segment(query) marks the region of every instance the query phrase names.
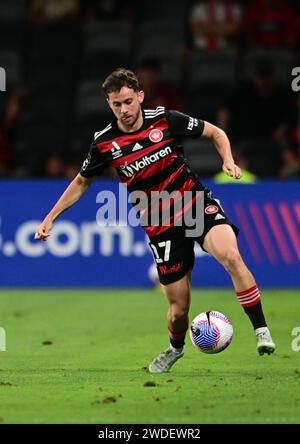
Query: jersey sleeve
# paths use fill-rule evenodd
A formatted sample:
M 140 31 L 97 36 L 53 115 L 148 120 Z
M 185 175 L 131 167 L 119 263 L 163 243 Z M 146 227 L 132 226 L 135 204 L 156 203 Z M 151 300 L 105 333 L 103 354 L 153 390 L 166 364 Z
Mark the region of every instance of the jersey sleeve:
M 95 144 L 96 143 L 93 143 L 85 160 L 81 168 L 80 173 L 83 177 L 90 178 L 92 177 L 101 175 L 102 171 L 105 169 L 106 165 L 98 149 Z
M 200 137 L 202 135 L 204 128 L 204 121 L 200 119 L 192 117 L 183 113 L 176 111 L 167 110 L 166 115 L 169 122 L 171 133 L 174 137 L 175 136 Z

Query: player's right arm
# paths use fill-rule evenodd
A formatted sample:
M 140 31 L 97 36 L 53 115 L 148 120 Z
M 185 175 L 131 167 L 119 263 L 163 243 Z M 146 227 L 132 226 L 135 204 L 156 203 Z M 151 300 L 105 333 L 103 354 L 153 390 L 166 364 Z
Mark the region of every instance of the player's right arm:
M 105 163 L 98 147 L 98 139 L 96 140 L 92 144 L 86 159 L 84 161 L 80 171 L 70 184 L 49 213 L 45 218 L 38 228 L 35 234 L 35 240 L 47 240 L 54 221 L 66 210 L 75 204 L 83 195 L 88 189 L 97 176 L 99 176 L 105 167 Z
M 79 173 L 73 180 L 62 195 L 49 213 L 45 218 L 38 228 L 35 234 L 35 240 L 42 240 L 46 241 L 50 235 L 49 233 L 52 227 L 54 221 L 67 209 L 74 205 L 83 195 L 88 189 L 96 177 L 92 177 L 88 178 L 84 177 Z

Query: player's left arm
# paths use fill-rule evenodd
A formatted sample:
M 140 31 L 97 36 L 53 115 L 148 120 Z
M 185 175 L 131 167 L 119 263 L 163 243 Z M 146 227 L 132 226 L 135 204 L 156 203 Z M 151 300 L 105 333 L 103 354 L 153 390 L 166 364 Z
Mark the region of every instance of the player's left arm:
M 232 154 L 230 143 L 228 138 L 226 134 L 223 130 L 216 126 L 204 120 L 204 124 L 202 136 L 211 139 L 220 155 L 223 161 L 222 170 L 228 175 L 236 179 L 241 179 L 242 175 L 241 169 L 235 164 Z

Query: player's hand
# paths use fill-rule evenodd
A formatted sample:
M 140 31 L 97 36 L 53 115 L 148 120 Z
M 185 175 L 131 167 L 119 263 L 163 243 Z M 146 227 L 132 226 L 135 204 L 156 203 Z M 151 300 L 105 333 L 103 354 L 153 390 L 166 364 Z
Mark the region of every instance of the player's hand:
M 234 178 L 235 179 L 239 179 L 242 177 L 242 173 L 240 168 L 235 164 L 233 160 L 225 160 L 222 168 L 225 173 L 229 176 Z
M 35 239 L 37 240 L 41 240 L 46 241 L 50 235 L 49 233 L 52 227 L 52 222 L 47 221 L 43 221 L 38 228 L 35 234 Z

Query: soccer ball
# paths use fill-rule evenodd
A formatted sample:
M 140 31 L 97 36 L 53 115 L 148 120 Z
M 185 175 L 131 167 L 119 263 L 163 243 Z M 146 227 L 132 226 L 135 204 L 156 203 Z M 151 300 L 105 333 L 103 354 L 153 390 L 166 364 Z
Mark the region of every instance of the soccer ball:
M 196 316 L 192 322 L 189 331 L 191 340 L 194 346 L 203 352 L 212 354 L 221 352 L 223 350 L 230 344 L 233 336 L 233 328 L 229 319 L 223 314 L 217 311 L 207 311 Z

